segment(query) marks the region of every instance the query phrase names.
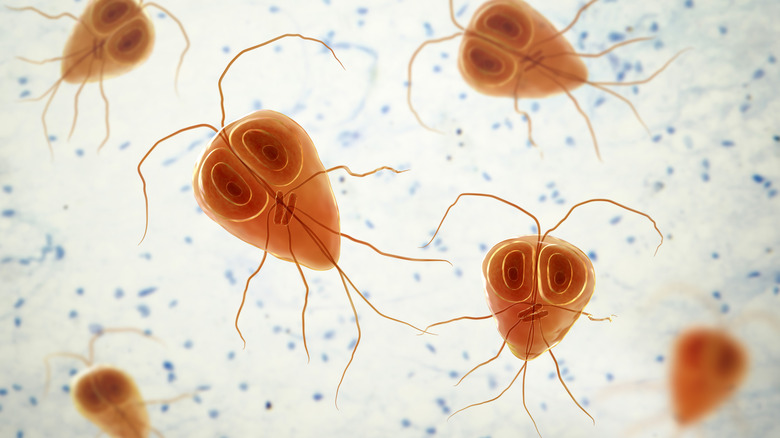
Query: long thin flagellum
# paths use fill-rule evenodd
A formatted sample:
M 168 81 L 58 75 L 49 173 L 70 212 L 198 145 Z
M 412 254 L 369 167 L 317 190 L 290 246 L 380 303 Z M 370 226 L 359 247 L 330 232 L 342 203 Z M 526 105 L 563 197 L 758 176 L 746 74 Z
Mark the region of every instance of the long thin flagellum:
M 304 299 L 304 304 L 301 313 L 301 321 L 303 342 L 304 348 L 307 358 L 307 363 L 310 363 L 310 354 L 308 348 L 306 337 L 305 322 L 305 313 L 307 308 L 310 289 L 300 264 L 297 259 L 292 248 L 292 236 L 289 225 L 287 228 L 288 238 L 289 252 L 303 282 L 305 288 Z
M 478 317 L 468 316 L 464 316 L 453 318 L 448 320 L 435 323 L 428 326 L 426 328 L 424 331 L 430 333 L 428 330 L 433 327 L 443 325 L 462 320 L 482 320 L 489 319 L 493 317 L 493 315 L 486 315 Z
M 500 348 L 496 354 L 491 358 L 475 366 L 462 376 L 459 380 L 454 386 L 458 386 L 466 377 L 479 368 L 497 359 L 500 355 L 504 348 L 507 344 L 507 340 L 504 340 Z
M 295 191 L 318 176 L 324 174 L 337 170 L 345 170 L 350 176 L 357 177 L 365 177 L 374 174 L 383 170 L 388 170 L 397 174 L 406 172 L 410 169 L 400 170 L 387 166 L 382 166 L 370 171 L 362 173 L 355 173 L 347 165 L 338 165 L 330 168 L 315 172 L 299 184 L 286 191 L 285 195 Z
M 563 380 L 557 360 L 551 350 L 547 350 L 553 360 L 555 365 L 558 378 L 560 382 L 574 403 L 591 419 L 595 426 L 595 420 L 579 403 L 575 398 Z
M 243 349 L 246 349 L 246 341 L 241 332 L 238 325 L 239 317 L 244 306 L 248 290 L 249 285 L 251 281 L 260 271 L 267 257 L 267 251 L 264 251 L 262 259 L 260 263 L 254 272 L 247 278 L 246 282 L 245 287 L 242 293 L 242 299 L 238 310 L 235 319 L 235 327 L 240 337 L 243 342 Z
M 98 154 L 104 146 L 108 140 L 110 135 L 109 114 L 109 102 L 105 93 L 103 81 L 104 75 L 104 69 L 105 63 L 102 63 L 100 72 L 99 81 L 99 88 L 101 96 L 105 104 L 105 121 L 106 131 L 105 136 L 103 140 L 97 149 Z
M 419 124 L 428 130 L 439 133 L 443 133 L 442 132 L 427 126 L 423 121 L 413 106 L 411 98 L 412 78 L 412 65 L 416 57 L 426 45 L 438 43 L 453 39 L 463 34 L 463 32 L 461 31 L 446 37 L 424 41 L 414 52 L 408 64 L 407 71 L 408 78 L 407 93 L 407 102 L 409 107 Z
M 521 372 L 523 372 L 526 368 L 527 362 L 524 362 L 524 364 L 506 388 L 499 394 L 495 397 L 491 399 L 469 405 L 456 411 L 448 417 L 448 420 L 458 413 L 470 408 L 492 402 L 499 398 L 509 389 L 519 376 Z
M 178 18 L 165 8 L 158 4 L 150 2 L 151 3 L 147 3 L 142 7 L 148 7 L 146 6 L 154 7 L 160 10 L 167 15 L 173 19 L 180 29 L 185 40 L 185 47 L 182 52 L 177 66 L 175 75 L 174 84 L 175 91 L 178 96 L 178 80 L 181 68 L 185 55 L 190 47 L 190 42 L 187 34 L 182 24 Z
M 555 39 L 564 34 L 572 28 L 576 23 L 579 19 L 581 15 L 585 10 L 598 1 L 599 0 L 592 0 L 580 8 L 575 16 L 571 22 L 567 26 L 545 39 L 536 43 L 532 47 L 528 49 L 529 52 L 534 49 Z
M 653 225 L 661 240 L 656 249 L 654 255 L 655 255 L 662 244 L 663 244 L 664 238 L 654 219 L 647 214 L 638 210 L 629 207 L 610 199 L 602 198 L 596 198 L 581 202 L 572 206 L 566 214 L 556 225 L 545 232 L 542 238 L 543 239 L 554 230 L 558 228 L 571 214 L 575 209 L 583 205 L 595 202 L 606 202 L 647 218 Z
M 16 11 L 33 11 L 46 18 L 54 20 L 66 17 L 74 20 L 75 21 L 80 22 L 79 18 L 72 14 L 67 12 L 56 15 L 47 14 L 40 10 L 36 8 L 28 6 L 24 7 L 14 7 L 6 5 L 6 8 Z
M 300 34 L 284 34 L 254 46 L 252 46 L 241 51 L 231 59 L 218 80 L 218 87 L 220 98 L 221 118 L 220 127 L 224 126 L 226 116 L 224 102 L 224 94 L 222 88 L 222 82 L 225 76 L 232 65 L 239 57 L 246 53 L 287 37 L 297 37 L 306 40 L 318 42 L 327 48 L 344 70 L 345 68 L 335 53 L 327 44 L 320 40 L 313 38 L 304 36 Z
M 461 30 L 461 31 L 465 31 L 465 28 L 456 21 L 456 17 L 455 17 L 453 0 L 449 0 L 449 12 L 451 20 L 455 26 Z
M 451 205 L 447 209 L 431 239 L 424 245 L 421 247 L 425 247 L 431 244 L 440 230 L 451 209 L 458 203 L 461 198 L 465 196 L 490 198 L 497 200 L 522 212 L 534 220 L 537 230 L 540 230 L 540 224 L 537 218 L 531 213 L 519 206 L 495 195 L 483 193 L 477 193 L 467 192 L 465 193 L 461 193 Z
M 146 182 L 141 171 L 141 166 L 148 157 L 159 144 L 183 132 L 190 130 L 204 127 L 212 129 L 215 133 L 219 131 L 210 124 L 198 124 L 180 129 L 169 135 L 164 137 L 156 142 L 146 153 L 139 162 L 137 166 L 137 171 L 142 182 L 143 188 L 142 187 L 145 204 L 145 223 L 144 232 L 138 244 L 139 245 L 143 242 L 148 230 L 148 221 L 149 217 L 148 204 L 148 197 L 146 189 Z
M 346 275 L 341 271 L 339 269 L 339 273 L 354 316 L 357 330 L 357 338 L 352 350 L 349 360 L 342 373 L 342 375 L 337 386 L 334 402 L 336 409 L 338 409 L 338 395 L 347 371 L 354 359 L 355 354 L 361 339 L 362 335 L 357 312 L 352 298 L 347 286 L 345 279 Z

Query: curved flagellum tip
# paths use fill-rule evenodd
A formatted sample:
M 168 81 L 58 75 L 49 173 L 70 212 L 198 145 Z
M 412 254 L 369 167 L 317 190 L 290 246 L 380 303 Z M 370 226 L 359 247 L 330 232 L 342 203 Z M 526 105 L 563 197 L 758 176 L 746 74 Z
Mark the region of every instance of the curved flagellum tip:
M 174 86 L 177 96 L 179 95 L 178 84 L 178 80 L 180 72 L 181 67 L 185 56 L 190 47 L 190 42 L 187 34 L 182 24 L 178 18 L 165 8 L 160 5 L 156 3 L 151 2 L 143 5 L 142 7 L 154 7 L 158 9 L 173 19 L 180 29 L 185 40 L 185 47 L 182 52 L 176 69 L 174 81 Z
M 646 213 L 629 207 L 610 199 L 602 198 L 595 198 L 578 203 L 571 207 L 564 217 L 553 227 L 547 230 L 542 237 L 543 239 L 554 230 L 558 228 L 571 214 L 575 209 L 583 205 L 595 202 L 604 202 L 609 203 L 634 213 L 645 217 L 653 224 L 654 228 L 661 238 L 661 241 L 657 247 L 655 252 L 655 254 L 663 243 L 663 236 L 654 219 Z
M 4 6 L 10 10 L 19 11 L 32 11 L 37 13 L 45 18 L 54 20 L 59 19 L 65 17 L 70 18 L 77 22 L 81 21 L 77 17 L 70 13 L 61 13 L 57 15 L 53 15 L 47 14 L 36 8 L 28 6 L 24 7 L 14 7 L 6 5 Z
M 496 400 L 502 396 L 506 392 L 507 392 L 519 376 L 521 372 L 523 372 L 526 368 L 527 362 L 524 362 L 524 364 L 509 384 L 500 394 L 495 397 L 491 399 L 469 405 L 456 411 L 448 417 L 447 421 L 448 420 L 458 413 L 470 408 L 473 407 L 489 403 Z M 525 376 L 525 373 L 522 374 Z
M 145 154 L 139 162 L 137 166 L 137 172 L 142 182 L 142 188 L 145 204 L 145 222 L 144 231 L 142 237 L 138 243 L 139 246 L 144 240 L 148 230 L 149 215 L 148 202 L 148 197 L 146 189 L 146 181 L 141 170 L 141 166 L 156 147 L 161 143 L 179 134 L 189 130 L 205 127 L 212 129 L 216 133 L 220 132 L 216 128 L 209 124 L 198 124 L 180 129 L 164 137 L 156 142 Z
M 536 43 L 526 51 L 530 53 L 535 49 L 536 49 L 540 46 L 549 42 L 555 39 L 569 31 L 577 22 L 584 11 L 599 0 L 591 0 L 580 8 L 573 19 L 568 25 L 552 35 Z
M 426 45 L 438 43 L 453 39 L 463 34 L 463 32 L 461 31 L 446 37 L 424 41 L 414 52 L 408 64 L 407 73 L 408 77 L 407 79 L 408 83 L 407 90 L 407 102 L 411 111 L 420 125 L 426 129 L 440 134 L 444 133 L 430 127 L 425 124 L 413 106 L 411 98 L 412 78 L 412 65 L 416 57 L 419 53 Z
M 465 378 L 477 369 L 497 359 L 500 355 L 507 344 L 507 340 L 503 340 L 502 344 L 500 348 L 496 354 L 491 358 L 479 364 L 474 367 L 461 377 L 457 383 L 453 386 L 458 386 Z
M 285 192 L 285 196 L 289 193 L 291 193 L 300 188 L 304 185 L 318 176 L 324 174 L 337 170 L 345 170 L 350 176 L 357 177 L 365 177 L 374 174 L 383 170 L 388 170 L 398 174 L 406 172 L 410 169 L 398 170 L 388 166 L 382 166 L 370 171 L 363 173 L 354 173 L 347 165 L 339 165 L 333 167 L 315 172 L 303 181 Z
M 328 49 L 344 70 L 345 68 L 342 63 L 330 46 L 329 46 L 324 42 L 318 39 L 304 36 L 300 34 L 283 34 L 267 41 L 245 49 L 241 51 L 231 59 L 225 68 L 218 81 L 218 87 L 220 98 L 221 118 L 220 127 L 224 127 L 225 118 L 226 118 L 224 103 L 224 94 L 222 88 L 222 82 L 227 72 L 235 61 L 244 54 L 267 45 L 274 42 L 287 37 L 295 37 L 320 43 Z
M 348 362 L 343 371 L 337 387 L 334 400 L 334 405 L 338 411 L 338 395 L 347 371 L 354 359 L 355 354 L 361 340 L 362 334 L 356 309 L 347 285 L 348 279 L 341 269 L 338 269 L 340 276 L 354 316 L 357 332 L 357 338 Z M 365 300 L 365 297 L 358 291 L 361 297 Z M 349 284 L 353 284 L 350 280 Z
M 456 21 L 456 17 L 455 17 L 453 0 L 449 0 L 449 11 L 451 20 L 456 27 L 462 31 L 465 31 L 465 28 Z
M 246 341 L 241 332 L 239 328 L 238 323 L 240 315 L 245 303 L 246 298 L 249 285 L 251 281 L 260 271 L 263 266 L 265 261 L 267 257 L 267 253 L 265 250 L 262 259 L 260 263 L 254 272 L 247 278 L 246 282 L 245 287 L 242 293 L 242 299 L 236 315 L 235 322 L 235 327 L 240 337 L 243 342 L 243 349 L 246 350 Z
M 572 394 L 562 378 L 559 366 L 557 360 L 551 350 L 550 348 L 548 351 L 555 364 L 556 370 L 559 380 L 566 391 L 574 403 L 591 419 L 594 426 L 595 426 L 595 420 L 579 403 Z
M 540 224 L 537 218 L 529 212 L 521 207 L 498 196 L 484 193 L 479 193 L 467 192 L 459 194 L 455 201 L 448 207 L 435 232 L 431 238 L 422 248 L 427 246 L 435 239 L 451 209 L 458 203 L 461 198 L 465 196 L 474 197 L 483 197 L 497 200 L 518 210 L 525 214 L 534 220 L 537 230 L 540 230 Z
M 105 145 L 108 140 L 110 135 L 109 116 L 109 103 L 107 97 L 105 93 L 103 82 L 103 77 L 105 62 L 101 64 L 99 80 L 99 87 L 100 93 L 105 105 L 105 120 L 106 132 L 104 138 L 100 144 L 97 149 L 98 154 Z

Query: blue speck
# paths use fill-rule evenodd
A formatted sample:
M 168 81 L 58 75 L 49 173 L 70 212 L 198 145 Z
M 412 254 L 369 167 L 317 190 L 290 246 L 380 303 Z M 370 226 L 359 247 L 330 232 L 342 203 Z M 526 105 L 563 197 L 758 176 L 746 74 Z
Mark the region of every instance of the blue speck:
M 84 293 L 84 289 L 82 288 L 77 288 L 76 291 L 77 295 L 83 295 Z
M 150 313 L 150 308 L 147 306 L 143 304 L 137 306 L 137 309 L 140 314 L 141 317 L 148 317 Z
M 121 288 L 117 288 L 114 293 L 115 298 L 118 299 L 122 298 L 124 296 L 124 292 Z
M 686 0 L 684 4 L 685 7 L 690 9 L 694 7 L 694 3 L 693 0 Z
M 608 35 L 608 40 L 611 42 L 620 42 L 624 40 L 626 36 L 622 33 L 616 32 L 610 32 Z
M 656 362 L 660 363 L 664 362 L 665 359 L 663 355 L 658 355 L 655 360 L 656 360 Z
M 148 287 L 150 288 L 142 289 L 142 290 L 138 292 L 138 297 L 144 297 L 149 295 L 155 292 L 158 289 L 155 287 Z
M 168 371 L 172 371 L 174 367 L 172 363 L 169 361 L 164 361 L 163 364 L 163 368 Z
M 368 9 L 364 7 L 361 7 L 357 9 L 357 13 L 361 15 L 366 15 L 368 11 Z
M 736 144 L 731 140 L 725 140 L 720 144 L 725 147 L 732 147 Z
M 11 209 L 7 209 L 2 211 L 2 216 L 5 217 L 11 217 L 15 215 L 15 210 Z
M 620 216 L 616 216 L 610 220 L 610 224 L 612 225 L 616 225 L 617 224 L 621 221 L 622 217 Z
M 269 12 L 271 13 L 275 13 L 279 11 L 279 7 L 274 5 L 273 5 L 269 7 Z
M 759 271 L 753 271 L 749 273 L 747 277 L 750 278 L 755 278 L 760 276 L 761 275 Z
M 239 387 L 239 390 L 244 391 L 244 392 L 248 390 L 248 384 L 245 382 L 241 382 L 238 387 Z
M 588 258 L 593 262 L 597 261 L 597 255 L 595 251 L 590 251 L 588 254 Z
M 322 394 L 318 393 L 314 393 L 312 397 L 314 401 L 319 401 L 323 398 Z
M 15 302 L 14 307 L 14 308 L 18 309 L 24 305 L 25 301 L 23 298 L 20 298 Z
M 765 76 L 763 75 L 765 74 L 763 69 L 757 69 L 753 74 L 753 79 L 759 79 Z
M 208 414 L 210 418 L 215 419 L 219 416 L 219 411 L 214 409 L 212 410 L 210 410 Z
M 764 181 L 764 177 L 758 174 L 754 174 L 752 177 L 753 180 L 757 183 L 761 183 Z
M 69 318 L 73 319 L 77 317 L 78 315 L 77 311 L 75 310 L 71 310 L 69 313 Z
M 721 292 L 716 290 L 712 292 L 712 296 L 716 299 L 720 299 L 722 295 L 721 296 Z
M 401 426 L 404 428 L 408 428 L 411 424 L 410 420 L 409 420 L 405 418 L 401 420 Z
M 426 348 L 432 353 L 436 353 L 435 347 L 429 343 L 427 345 L 426 343 Z

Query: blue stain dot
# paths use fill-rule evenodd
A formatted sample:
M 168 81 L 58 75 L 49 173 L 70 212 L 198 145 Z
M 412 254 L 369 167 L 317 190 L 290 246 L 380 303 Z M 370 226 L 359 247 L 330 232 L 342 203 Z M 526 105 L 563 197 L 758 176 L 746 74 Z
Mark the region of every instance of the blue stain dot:
M 76 291 L 77 295 L 83 295 L 84 293 L 84 289 L 82 288 L 77 288 Z
M 11 193 L 13 191 L 13 187 L 9 185 L 5 185 L 4 187 L 3 185 L 3 191 L 6 193 Z
M 101 324 L 95 323 L 91 323 L 88 327 L 89 332 L 94 335 L 99 334 L 103 332 L 103 327 Z
M 163 363 L 163 367 L 165 370 L 172 371 L 174 367 L 171 361 L 164 361 Z
M 17 309 L 23 306 L 25 302 L 26 301 L 22 298 L 20 298 L 15 302 L 14 307 L 14 308 L 18 308 Z
M 367 219 L 365 222 L 366 226 L 370 229 L 374 229 L 374 225 L 371 221 Z
M 725 26 L 722 25 L 718 27 L 719 33 L 722 35 L 724 35 L 728 33 L 728 28 Z
M 228 360 L 233 360 L 235 357 L 235 352 L 231 351 L 232 352 L 229 352 L 227 356 Z
M 73 319 L 77 317 L 78 315 L 77 311 L 75 310 L 71 310 L 69 313 L 69 318 Z
M 28 81 L 29 80 L 25 77 L 21 77 L 17 80 L 20 85 L 23 85 L 27 83 Z
M 19 327 L 21 324 L 21 318 L 17 316 L 17 317 L 14 318 L 14 323 L 15 327 Z
M 659 28 L 659 27 L 657 23 L 658 22 L 654 22 L 650 25 L 649 30 L 652 32 L 656 32 Z
M 661 141 L 662 137 L 660 134 L 655 134 L 651 139 L 652 142 L 657 143 Z
M 141 304 L 137 306 L 137 309 L 141 317 L 148 317 L 150 313 L 150 308 L 146 305 Z
M 713 290 L 712 295 L 715 299 L 720 299 L 721 297 L 722 296 L 720 291 L 714 291 Z
M 380 110 L 382 114 L 387 114 L 389 112 L 390 108 L 390 106 L 388 105 L 383 105 Z
M 214 409 L 215 410 L 210 410 L 208 414 L 210 418 L 215 419 L 219 416 L 219 411 Z
M 7 210 L 3 210 L 1 214 L 2 214 L 3 217 L 11 217 L 15 215 L 15 210 L 11 209 L 5 209 Z
M 269 7 L 269 12 L 274 13 L 278 12 L 280 7 L 273 5 Z
M 193 345 L 193 342 L 190 340 L 186 340 L 183 345 L 185 349 L 191 349 Z
M 764 77 L 764 70 L 760 69 L 757 69 L 753 74 L 753 79 L 759 79 L 763 77 Z
M 655 358 L 656 362 L 660 363 L 664 362 L 665 359 L 663 355 L 659 355 Z
M 225 53 L 229 53 L 230 51 L 230 50 L 229 46 L 223 46 L 222 50 L 224 54 Z
M 318 393 L 314 393 L 312 397 L 314 401 L 319 401 L 323 398 L 322 394 Z
M 721 142 L 721 145 L 725 147 L 732 147 L 736 144 L 731 140 L 725 140 Z
M 761 183 L 764 181 L 764 177 L 758 174 L 754 174 L 752 177 L 753 180 L 757 183 Z
M 361 7 L 357 9 L 357 13 L 361 15 L 366 15 L 368 11 L 368 9 L 364 7 Z
M 124 292 L 121 288 L 117 288 L 114 293 L 115 298 L 118 299 L 122 298 L 124 296 Z
M 429 435 L 435 435 L 436 433 L 436 428 L 434 427 L 429 427 L 424 431 Z
M 289 341 L 287 345 L 288 350 L 294 350 L 295 348 L 295 343 L 293 341 Z
M 597 253 L 594 251 L 590 251 L 588 254 L 588 258 L 593 262 L 597 261 Z
M 56 260 L 60 260 L 64 257 L 65 253 L 65 251 L 63 247 L 62 246 L 59 246 L 55 247 L 55 258 Z
M 721 313 L 723 313 L 724 314 L 729 312 L 730 308 L 728 304 L 723 304 L 721 307 Z
M 192 243 L 192 238 L 190 236 L 186 236 L 184 239 L 185 243 L 190 244 Z
M 621 221 L 622 217 L 620 216 L 616 216 L 610 220 L 610 224 L 612 225 L 616 225 L 617 224 Z
M 75 152 L 78 157 L 83 157 L 84 153 L 85 152 L 81 149 L 76 149 Z
M 404 428 L 408 428 L 411 424 L 410 420 L 409 420 L 405 418 L 401 420 L 401 426 Z
M 137 293 L 139 297 L 144 297 L 149 295 L 155 292 L 158 289 L 155 287 L 150 287 L 148 288 L 143 289 Z
M 426 348 L 432 353 L 436 353 L 435 347 L 432 345 L 428 343 L 427 345 L 426 343 Z
M 121 150 L 123 150 L 130 146 L 130 142 L 129 141 L 127 141 L 123 143 L 119 146 L 120 151 Z
M 685 7 L 690 9 L 694 7 L 694 3 L 693 0 L 686 0 L 684 4 Z
M 31 94 L 29 90 L 25 90 L 21 92 L 19 96 L 21 98 L 25 98 L 29 96 Z
M 609 382 L 613 381 L 614 377 L 612 373 L 607 373 L 606 376 L 606 380 Z
M 748 274 L 747 278 L 755 278 L 760 276 L 761 275 L 759 271 L 753 271 L 749 273 Z
M 624 40 L 625 39 L 625 35 L 621 33 L 617 32 L 612 32 L 608 34 L 608 40 L 612 42 L 619 42 Z
M 6 388 L 0 388 L 0 396 L 4 396 L 7 395 L 8 391 Z
M 714 259 L 719 259 L 719 253 L 715 252 L 713 252 L 711 256 Z
M 245 382 L 243 382 L 239 384 L 239 390 L 243 391 L 247 391 L 248 387 L 248 384 Z

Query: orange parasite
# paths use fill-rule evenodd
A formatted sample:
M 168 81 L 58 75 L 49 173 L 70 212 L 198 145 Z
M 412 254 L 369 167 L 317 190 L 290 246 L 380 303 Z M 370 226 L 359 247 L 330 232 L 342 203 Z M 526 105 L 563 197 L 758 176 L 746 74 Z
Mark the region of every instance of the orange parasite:
M 9 8 L 17 11 L 28 10 L 33 11 L 49 19 L 69 18 L 77 22 L 66 43 L 62 56 L 41 61 L 31 61 L 25 58 L 19 59 L 40 64 L 50 62 L 61 61 L 61 76 L 45 93 L 34 100 L 49 96 L 41 117 L 45 136 L 51 153 L 53 152 L 46 122 L 46 115 L 50 105 L 63 81 L 79 85 L 74 101 L 74 116 L 69 137 L 73 134 L 78 116 L 78 98 L 87 82 L 98 82 L 102 99 L 105 104 L 105 116 L 106 134 L 97 150 L 102 148 L 108 140 L 110 131 L 108 119 L 109 104 L 103 86 L 103 80 L 129 72 L 142 64 L 151 54 L 154 44 L 154 28 L 145 8 L 152 7 L 159 9 L 175 21 L 184 35 L 186 45 L 181 55 L 176 72 L 177 79 L 185 54 L 189 47 L 189 40 L 180 21 L 166 9 L 156 3 L 131 0 L 90 0 L 81 16 L 77 17 L 69 13 L 63 13 L 55 16 L 47 14 L 33 7 Z
M 344 165 L 325 169 L 310 138 L 304 129 L 289 117 L 271 110 L 256 111 L 225 126 L 225 111 L 222 90 L 222 80 L 233 63 L 244 54 L 286 37 L 296 37 L 322 44 L 336 57 L 332 50 L 322 41 L 297 34 L 286 34 L 241 51 L 228 64 L 218 82 L 221 101 L 222 118 L 219 129 L 207 124 L 199 124 L 181 129 L 155 143 L 138 164 L 138 172 L 142 181 L 147 214 L 144 238 L 148 227 L 148 201 L 145 182 L 140 166 L 160 143 L 187 130 L 204 127 L 212 129 L 216 135 L 199 160 L 194 171 L 193 186 L 196 200 L 206 214 L 233 235 L 262 250 L 263 258 L 255 271 L 247 280 L 234 325 L 244 343 L 238 322 L 251 279 L 259 273 L 269 253 L 278 258 L 295 264 L 306 290 L 302 312 L 303 346 L 309 356 L 306 340 L 305 319 L 309 288 L 301 266 L 317 270 L 336 269 L 349 299 L 358 332 L 357 339 L 336 391 L 336 397 L 361 339 L 359 320 L 350 292 L 350 287 L 380 316 L 423 331 L 403 321 L 387 316 L 375 308 L 338 265 L 341 237 L 369 247 L 381 255 L 406 260 L 429 261 L 433 259 L 414 259 L 382 252 L 370 244 L 340 231 L 339 212 L 327 173 L 342 169 L 352 176 L 363 177 L 383 170 L 398 171 L 385 166 L 363 174 L 354 173 Z
M 464 79 L 472 88 L 486 95 L 513 98 L 515 111 L 524 117 L 528 124 L 528 140 L 533 144 L 530 114 L 519 109 L 518 101 L 522 99 L 551 97 L 563 93 L 567 95 L 585 121 L 590 132 L 597 157 L 601 159 L 598 144 L 590 119 L 571 92 L 585 84 L 603 91 L 625 102 L 631 109 L 641 124 L 648 129 L 631 102 L 606 86 L 628 86 L 647 83 L 668 66 L 679 54 L 675 55 L 653 74 L 644 80 L 625 82 L 596 82 L 588 80 L 588 71 L 582 59 L 600 57 L 621 46 L 651 39 L 647 38 L 637 38 L 620 42 L 597 54 L 577 53 L 563 35 L 572 28 L 584 11 L 598 0 L 591 0 L 579 9 L 571 23 L 559 31 L 540 13 L 523 0 L 491 0 L 484 3 L 475 11 L 468 26 L 464 28 L 455 19 L 453 1 L 449 0 L 450 18 L 459 31 L 449 36 L 426 41 L 419 46 L 411 57 L 408 67 L 407 103 L 421 126 L 431 129 L 423 121 L 413 106 L 411 96 L 411 70 L 415 58 L 426 45 L 443 42 L 462 36 L 458 57 L 458 67 Z
M 184 394 L 171 399 L 149 401 L 142 398 L 139 388 L 132 377 L 124 371 L 112 365 L 94 363 L 94 343 L 106 333 L 115 333 L 132 332 L 146 337 L 150 335 L 136 329 L 124 328 L 105 328 L 98 331 L 89 341 L 89 353 L 86 357 L 78 354 L 66 352 L 53 353 L 45 358 L 47 390 L 50 378 L 50 358 L 57 356 L 78 359 L 87 366 L 72 377 L 70 387 L 72 401 L 78 412 L 112 438 L 147 438 L 152 433 L 162 438 L 162 434 L 150 425 L 147 404 L 168 404 L 191 396 L 194 394 Z
M 575 403 L 592 419 L 585 409 L 576 401 L 564 382 L 552 350 L 566 335 L 580 316 L 585 315 L 593 321 L 611 320 L 611 317 L 596 318 L 583 310 L 590 300 L 595 290 L 595 273 L 590 259 L 577 247 L 549 234 L 562 224 L 577 207 L 594 202 L 606 202 L 647 218 L 653 225 L 663 243 L 663 238 L 654 221 L 649 215 L 608 199 L 593 199 L 576 204 L 568 212 L 556 225 L 542 234 L 539 222 L 531 213 L 517 205 L 493 195 L 480 193 L 462 193 L 449 207 L 431 240 L 437 235 L 450 210 L 465 196 L 495 199 L 516 209 L 533 219 L 536 225 L 537 234 L 508 239 L 497 244 L 486 255 L 482 265 L 487 302 L 491 315 L 477 317 L 459 317 L 431 325 L 426 329 L 464 319 L 475 320 L 494 319 L 503 341 L 499 350 L 494 357 L 476 366 L 463 376 L 460 381 L 478 368 L 498 358 L 506 345 L 516 358 L 523 360 L 523 365 L 509 384 L 498 396 L 486 401 L 470 405 L 457 411 L 453 415 L 468 408 L 496 400 L 507 391 L 519 376 L 523 374 L 523 404 L 538 433 L 538 428 L 525 403 L 525 378 L 528 362 L 547 352 L 554 361 L 559 381 Z

